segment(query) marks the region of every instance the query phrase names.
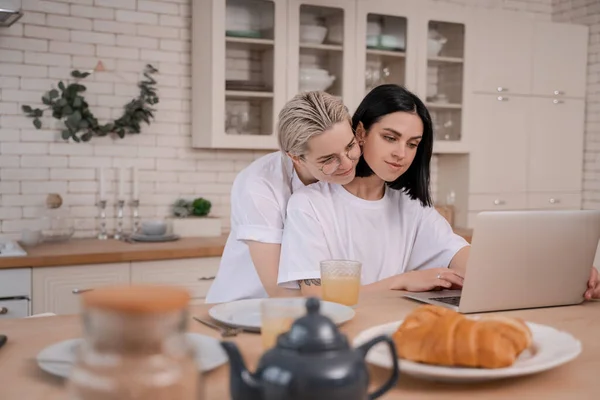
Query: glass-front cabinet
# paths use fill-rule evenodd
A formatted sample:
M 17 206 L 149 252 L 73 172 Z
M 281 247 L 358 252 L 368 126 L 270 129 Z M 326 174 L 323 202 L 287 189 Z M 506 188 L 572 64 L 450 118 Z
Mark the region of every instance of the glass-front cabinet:
M 195 148 L 216 148 L 273 149 L 277 147 L 277 139 L 275 129 L 276 115 L 286 101 L 285 53 L 287 36 L 287 0 L 194 0 L 193 9 L 192 122 L 192 141 Z
M 415 64 L 417 53 L 415 30 L 416 3 L 412 1 L 399 0 L 392 8 L 389 1 L 383 0 L 375 0 L 371 1 L 359 0 L 357 9 L 356 42 L 357 57 L 356 61 L 357 67 L 356 92 L 358 105 L 363 97 L 373 88 L 382 84 L 391 83 L 405 86 L 410 90 L 416 90 L 416 73 Z
M 468 13 L 457 11 L 456 7 L 450 7 L 442 5 L 429 9 L 421 9 L 419 20 L 419 56 L 417 66 L 419 73 L 418 95 L 425 101 L 432 117 L 435 137 L 436 151 L 444 153 L 458 153 L 467 152 L 465 133 L 463 127 L 466 93 L 468 89 L 465 78 L 466 71 L 467 47 Z
M 346 100 L 352 99 L 354 70 L 353 28 L 355 17 L 355 2 L 346 0 L 289 0 L 288 54 L 288 88 L 287 99 L 291 98 L 296 94 L 303 91 L 322 90 Z

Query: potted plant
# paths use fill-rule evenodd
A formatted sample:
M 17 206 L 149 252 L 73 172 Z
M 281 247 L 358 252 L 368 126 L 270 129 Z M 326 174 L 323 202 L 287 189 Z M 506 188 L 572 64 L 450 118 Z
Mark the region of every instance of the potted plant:
M 172 227 L 173 233 L 183 237 L 200 237 L 221 236 L 221 219 L 209 216 L 212 205 L 209 200 L 200 197 L 190 200 L 179 198 L 172 206 Z

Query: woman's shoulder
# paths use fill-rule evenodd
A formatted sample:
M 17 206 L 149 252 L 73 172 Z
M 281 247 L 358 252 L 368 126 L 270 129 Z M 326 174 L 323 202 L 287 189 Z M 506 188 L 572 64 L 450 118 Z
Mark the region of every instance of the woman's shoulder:
M 287 208 L 294 207 L 298 208 L 325 201 L 330 198 L 333 190 L 331 184 L 321 181 L 296 189 L 291 196 Z

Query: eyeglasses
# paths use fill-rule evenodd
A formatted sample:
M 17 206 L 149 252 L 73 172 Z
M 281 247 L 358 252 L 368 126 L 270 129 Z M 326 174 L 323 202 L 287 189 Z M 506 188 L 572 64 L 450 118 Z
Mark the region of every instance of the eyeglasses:
M 324 175 L 331 175 L 335 173 L 339 168 L 342 162 L 339 156 L 335 156 L 330 159 L 322 163 L 320 167 L 316 166 Z M 362 149 L 356 140 L 350 146 L 345 152 L 346 157 L 352 161 L 356 161 L 361 157 L 362 153 Z

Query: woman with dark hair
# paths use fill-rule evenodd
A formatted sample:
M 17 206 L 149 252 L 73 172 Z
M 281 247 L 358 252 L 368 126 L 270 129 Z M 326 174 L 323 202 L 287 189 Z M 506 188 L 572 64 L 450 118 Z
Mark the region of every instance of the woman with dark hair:
M 283 238 L 278 281 L 281 286 L 301 289 L 303 295 L 319 294 L 320 276 L 319 262 L 328 259 L 348 259 L 363 263 L 361 281 L 364 289 L 393 289 L 415 291 L 425 291 L 437 288 L 461 287 L 469 248 L 468 243 L 453 232 L 447 221 L 432 207 L 429 185 L 433 137 L 431 118 L 427 109 L 420 99 L 408 90 L 396 85 L 382 85 L 374 89 L 364 98 L 353 117 L 353 127 L 362 150 L 354 180 L 344 186 L 322 182 L 315 183 L 294 192 L 289 201 Z

